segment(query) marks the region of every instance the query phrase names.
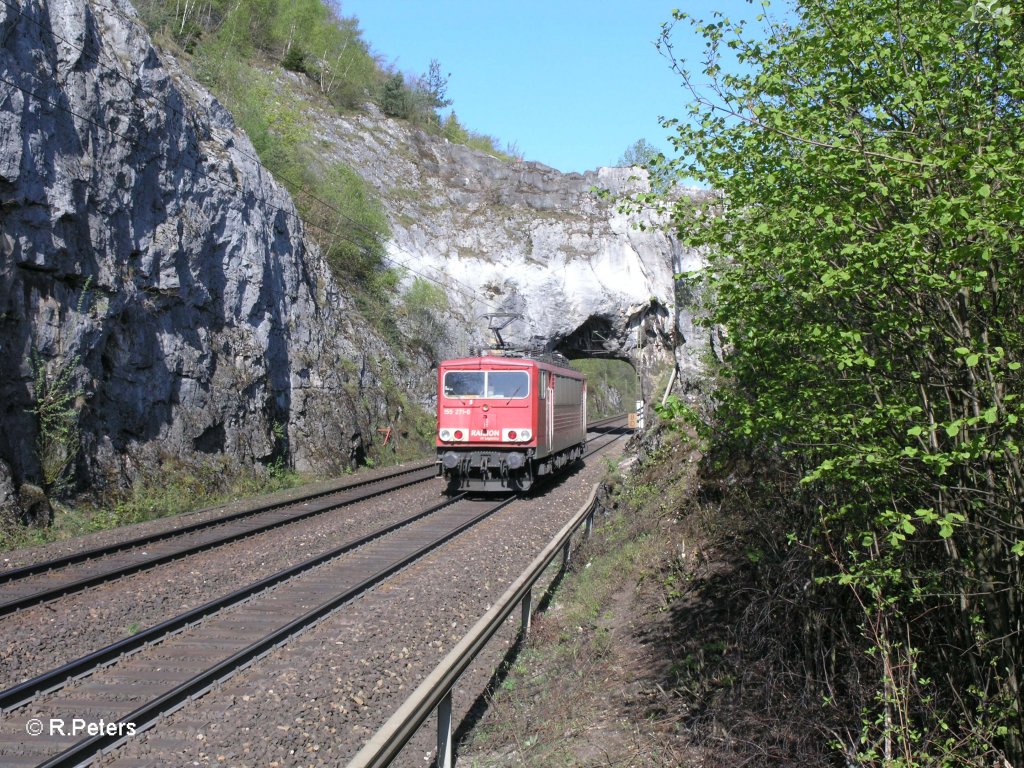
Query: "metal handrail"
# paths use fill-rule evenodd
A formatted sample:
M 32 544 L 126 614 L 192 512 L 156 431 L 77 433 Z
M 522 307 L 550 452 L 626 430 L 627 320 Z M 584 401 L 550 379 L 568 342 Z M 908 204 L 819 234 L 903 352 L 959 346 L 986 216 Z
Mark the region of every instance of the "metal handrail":
M 394 760 L 434 710 L 439 710 L 437 768 L 448 768 L 452 763 L 451 740 L 451 693 L 457 681 L 518 604 L 522 606 L 524 635 L 528 628 L 533 587 L 561 550 L 567 562 L 572 535 L 586 521 L 588 534 L 592 527 L 599 485 L 595 485 L 587 501 L 494 605 L 470 630 L 389 719 L 369 740 L 348 764 L 348 768 L 384 768 Z

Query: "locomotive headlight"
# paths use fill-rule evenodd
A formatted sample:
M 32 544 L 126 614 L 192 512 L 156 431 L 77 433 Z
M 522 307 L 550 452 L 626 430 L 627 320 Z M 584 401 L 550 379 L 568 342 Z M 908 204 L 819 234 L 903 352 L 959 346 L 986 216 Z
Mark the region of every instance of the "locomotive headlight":
M 502 434 L 502 440 L 506 442 L 525 442 L 530 440 L 532 436 L 532 431 L 528 429 L 505 429 Z
M 449 429 L 441 429 L 439 432 L 439 436 L 442 441 L 452 441 L 452 431 Z

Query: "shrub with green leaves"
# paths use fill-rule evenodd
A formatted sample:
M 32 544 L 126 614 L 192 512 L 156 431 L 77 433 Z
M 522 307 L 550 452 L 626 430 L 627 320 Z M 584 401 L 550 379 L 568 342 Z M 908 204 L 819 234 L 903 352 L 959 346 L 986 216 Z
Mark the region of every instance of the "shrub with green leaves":
M 706 43 L 700 72 L 671 59 L 694 97 L 688 118 L 666 121 L 683 156 L 674 164 L 680 177 L 697 179 L 714 189 L 718 205 L 678 203 L 675 212 L 681 239 L 710 253 L 707 320 L 727 329 L 729 346 L 715 420 L 717 445 L 750 456 L 770 457 L 793 482 L 793 513 L 814 524 L 812 539 L 794 542 L 828 565 L 819 582 L 851 593 L 861 612 L 856 620 L 878 677 L 876 696 L 864 704 L 864 727 L 850 749 L 867 765 L 982 764 L 1000 750 L 1016 765 L 1024 762 L 1021 674 L 1024 669 L 1024 475 L 1021 470 L 1024 325 L 1024 9 L 1011 2 L 924 2 L 807 0 L 755 37 L 719 15 L 709 22 L 675 15 Z M 660 46 L 672 58 L 675 29 L 669 27 Z
M 188 52 L 215 64 L 222 62 L 229 66 L 252 61 L 279 62 L 287 69 L 305 74 L 331 103 L 340 108 L 351 108 L 359 105 L 376 89 L 385 77 L 362 37 L 357 20 L 340 15 L 331 5 L 319 0 L 199 0 L 188 2 L 172 0 L 139 0 L 136 5 L 149 30 L 159 39 L 172 42 Z
M 422 278 L 416 277 L 406 290 L 402 298 L 402 306 L 399 310 L 411 341 L 428 353 L 435 362 L 439 362 L 444 347 L 450 339 L 446 324 L 446 314 L 449 309 L 449 303 L 447 295 L 441 286 Z
M 37 351 L 33 349 L 30 359 L 33 377 L 31 413 L 36 417 L 36 438 L 35 451 L 40 470 L 42 487 L 48 496 L 55 497 L 62 495 L 68 488 L 81 444 L 78 400 L 84 392 L 74 381 L 75 369 L 79 362 L 77 357 L 67 360 L 57 361 L 51 369 Z
M 80 416 L 84 391 L 76 380 L 76 371 L 81 361 L 78 355 L 59 356 L 50 361 L 45 360 L 33 343 L 28 360 L 32 373 L 32 405 L 28 410 L 35 416 L 36 424 L 35 452 L 43 491 L 51 498 L 59 497 L 67 491 L 72 484 L 75 465 L 81 446 Z M 85 316 L 92 278 L 85 280 L 72 316 L 80 319 Z M 57 337 L 57 348 L 63 348 L 68 341 L 63 331 Z

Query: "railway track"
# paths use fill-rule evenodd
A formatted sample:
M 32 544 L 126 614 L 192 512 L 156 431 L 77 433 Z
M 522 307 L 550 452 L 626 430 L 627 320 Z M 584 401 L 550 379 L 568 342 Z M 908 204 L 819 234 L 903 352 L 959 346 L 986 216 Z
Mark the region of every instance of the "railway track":
M 0 693 L 0 708 L 10 713 L 0 724 L 0 764 L 13 766 L 58 766 L 83 764 L 102 751 L 110 749 L 305 630 L 361 594 L 515 500 L 516 496 L 483 502 L 458 496 L 312 558 Z M 89 719 L 106 723 L 106 731 L 83 738 L 69 724 Z M 589 454 L 622 436 L 613 429 L 588 441 Z M 35 735 L 28 731 L 28 723 L 39 722 L 45 732 Z M 54 721 L 68 724 L 62 733 L 51 730 Z
M 379 477 L 301 496 L 292 499 L 259 505 L 237 512 L 172 529 L 0 572 L 0 618 L 20 610 L 245 538 L 291 524 L 430 479 L 435 476 L 435 463 L 429 462 Z M 588 429 L 601 431 L 622 418 L 614 417 L 592 423 Z
M 429 463 L 377 478 L 299 497 L 291 500 L 260 505 L 238 512 L 187 525 L 183 527 L 5 571 L 0 573 L 0 617 L 25 608 L 245 538 L 299 521 L 430 479 L 435 476 L 434 463 Z
M 31 702 L 32 709 L 68 723 L 83 716 L 103 716 L 125 725 L 114 735 L 104 734 L 82 740 L 51 733 L 27 740 L 25 730 L 9 718 L 0 729 L 0 763 L 7 765 L 78 765 L 90 755 L 116 744 L 132 724 L 134 732 L 208 689 L 212 685 L 317 622 L 326 615 L 514 500 L 482 502 L 459 498 L 417 513 L 399 524 L 353 542 L 327 557 L 323 556 L 202 607 L 0 694 L 4 709 L 14 709 Z M 37 691 L 62 686 L 59 691 L 39 697 Z M 72 678 L 87 675 L 88 679 L 67 687 Z M 116 667 L 102 668 L 118 660 Z

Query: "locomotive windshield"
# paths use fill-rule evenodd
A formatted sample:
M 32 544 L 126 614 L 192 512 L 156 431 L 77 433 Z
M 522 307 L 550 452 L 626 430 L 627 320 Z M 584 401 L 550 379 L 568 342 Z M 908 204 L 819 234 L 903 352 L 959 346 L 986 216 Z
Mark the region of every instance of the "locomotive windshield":
M 528 392 L 528 374 L 524 371 L 487 371 L 486 397 L 514 399 L 526 397 Z
M 478 398 L 517 399 L 527 397 L 529 392 L 529 374 L 525 371 L 449 371 L 444 374 L 443 385 L 444 396 L 455 398 Z
M 484 371 L 449 371 L 444 374 L 444 396 L 449 397 L 461 397 L 465 398 L 482 397 L 484 392 Z

